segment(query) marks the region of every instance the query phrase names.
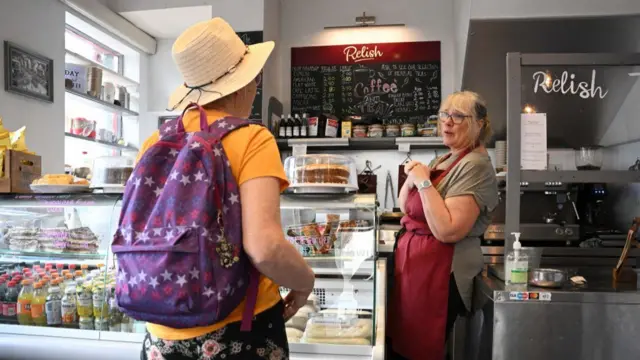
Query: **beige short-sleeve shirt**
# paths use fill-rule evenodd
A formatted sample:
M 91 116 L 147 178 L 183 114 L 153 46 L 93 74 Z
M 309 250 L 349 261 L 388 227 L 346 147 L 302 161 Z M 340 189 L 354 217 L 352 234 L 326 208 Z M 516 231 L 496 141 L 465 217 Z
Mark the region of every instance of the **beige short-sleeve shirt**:
M 469 234 L 455 245 L 452 268 L 460 295 L 467 309 L 471 310 L 471 301 L 474 277 L 481 272 L 483 265 L 483 257 L 480 244 L 480 236 L 484 233 L 491 221 L 490 214 L 496 207 L 499 200 L 496 176 L 490 157 L 486 154 L 473 152 L 466 155 L 441 181 L 436 188 L 444 199 L 452 197 L 468 195 L 473 196 L 480 209 L 480 213 Z M 452 156 L 440 165 L 445 167 L 456 160 L 456 156 Z

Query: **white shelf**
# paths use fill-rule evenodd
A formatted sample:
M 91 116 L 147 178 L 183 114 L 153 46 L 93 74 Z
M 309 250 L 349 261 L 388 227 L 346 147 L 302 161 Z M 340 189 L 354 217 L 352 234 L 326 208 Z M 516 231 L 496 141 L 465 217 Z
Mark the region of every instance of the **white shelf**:
M 138 116 L 140 115 L 136 112 L 114 104 L 109 103 L 95 97 L 72 90 L 68 89 L 65 89 L 66 93 L 69 94 L 82 101 L 89 103 L 90 106 L 96 106 L 96 105 L 106 111 L 112 112 L 124 115 L 133 116 Z
M 120 74 L 108 68 L 101 64 L 69 50 L 66 50 L 66 58 L 73 61 L 64 61 L 67 62 L 74 63 L 84 65 L 93 66 L 102 69 L 103 73 L 103 81 L 112 82 L 118 85 L 128 87 L 136 87 L 135 92 L 138 92 L 139 83 Z
M 75 329 L 58 327 L 48 327 L 32 326 L 18 325 L 0 324 L 0 333 L 19 335 L 21 335 L 55 337 L 80 339 L 99 340 L 100 331 Z
M 143 333 L 125 333 L 121 332 L 101 331 L 99 337 L 100 340 L 107 341 L 125 342 L 142 344 L 143 340 L 144 342 L 145 334 Z

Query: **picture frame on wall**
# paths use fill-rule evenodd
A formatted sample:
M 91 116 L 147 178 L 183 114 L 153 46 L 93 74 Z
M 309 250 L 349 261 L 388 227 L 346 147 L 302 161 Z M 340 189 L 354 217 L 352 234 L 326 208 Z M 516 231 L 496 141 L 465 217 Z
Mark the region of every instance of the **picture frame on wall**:
M 54 100 L 54 89 L 53 85 L 54 75 L 53 60 L 19 46 L 8 41 L 4 41 L 4 59 L 5 91 L 52 103 Z
M 158 119 L 158 128 L 159 130 L 161 126 L 167 122 L 178 118 L 180 116 L 178 115 L 168 115 L 164 116 L 160 116 Z

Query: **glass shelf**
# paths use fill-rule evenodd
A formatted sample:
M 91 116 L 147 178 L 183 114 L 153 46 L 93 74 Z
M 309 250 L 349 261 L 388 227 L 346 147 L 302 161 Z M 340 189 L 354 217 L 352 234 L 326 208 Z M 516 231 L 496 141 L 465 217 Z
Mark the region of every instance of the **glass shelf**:
M 67 260 L 65 259 L 74 260 L 100 260 L 104 261 L 107 255 L 107 252 L 87 253 L 66 253 L 68 252 L 57 253 L 41 251 L 27 251 L 13 250 L 5 248 L 0 248 L 0 257 L 7 256 L 14 256 L 22 258 L 31 258 L 48 259 L 45 261 L 50 261 L 53 259 Z

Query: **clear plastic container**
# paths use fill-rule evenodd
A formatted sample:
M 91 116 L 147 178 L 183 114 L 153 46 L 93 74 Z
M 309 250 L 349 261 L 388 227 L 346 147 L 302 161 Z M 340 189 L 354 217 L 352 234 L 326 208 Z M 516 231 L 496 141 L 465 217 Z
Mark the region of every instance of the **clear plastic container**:
M 92 187 L 100 188 L 121 187 L 125 185 L 133 171 L 134 163 L 134 159 L 127 157 L 99 157 L 94 160 L 92 175 Z
M 603 159 L 602 148 L 598 146 L 585 146 L 576 150 L 575 155 L 575 165 L 578 170 L 600 170 L 603 163 Z
M 371 339 L 373 335 L 373 323 L 371 319 L 359 318 L 355 316 L 333 315 L 317 315 L 310 318 L 306 326 L 301 342 L 305 343 L 326 344 L 355 345 L 371 345 Z
M 301 188 L 306 188 L 312 190 L 315 188 L 337 188 L 343 190 L 354 191 L 358 189 L 357 184 L 357 173 L 354 161 L 349 157 L 338 155 L 318 154 L 311 155 L 293 156 L 286 159 L 284 166 L 292 189 Z

